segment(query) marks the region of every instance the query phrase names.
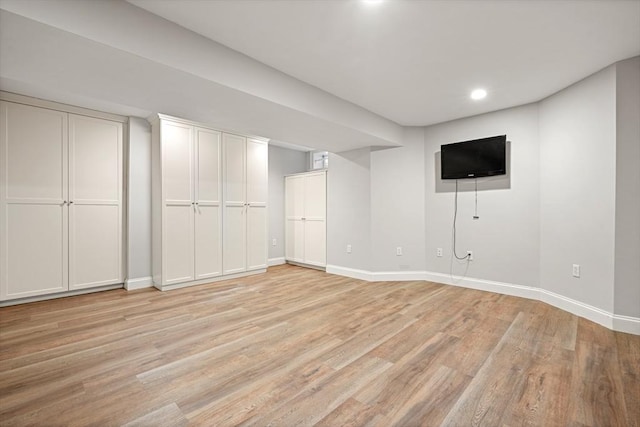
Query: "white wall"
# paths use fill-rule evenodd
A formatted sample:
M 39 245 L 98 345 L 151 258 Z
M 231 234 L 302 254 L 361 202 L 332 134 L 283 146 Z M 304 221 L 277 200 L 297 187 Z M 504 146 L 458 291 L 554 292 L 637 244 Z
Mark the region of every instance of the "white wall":
M 276 259 L 284 257 L 285 234 L 284 227 L 284 176 L 291 174 L 307 171 L 308 162 L 308 153 L 269 145 L 269 202 L 268 206 L 269 212 L 269 259 Z M 276 241 L 276 246 L 271 245 L 274 238 Z
M 615 66 L 611 66 L 540 102 L 541 232 L 541 285 L 544 289 L 613 313 L 614 256 L 615 252 L 615 213 L 616 143 Z M 572 277 L 572 264 L 581 265 L 581 278 Z
M 128 269 L 127 276 L 128 280 L 142 279 L 151 276 L 151 129 L 149 123 L 142 118 L 129 117 L 129 162 L 128 215 Z
M 329 155 L 329 169 L 327 175 L 327 265 L 332 266 L 338 266 L 361 270 L 369 271 L 371 267 L 371 239 L 370 162 L 370 149 L 366 148 Z M 352 245 L 352 253 L 346 253 L 346 245 Z
M 403 147 L 371 151 L 371 221 L 372 271 L 421 271 L 425 269 L 425 244 L 424 235 L 425 229 L 424 166 L 424 127 L 410 127 L 405 129 L 403 137 Z M 396 256 L 396 247 L 402 247 L 402 256 Z
M 640 318 L 640 56 L 616 64 L 617 79 L 616 102 L 616 137 L 617 141 L 616 160 L 615 268 L 614 312 L 620 315 L 631 316 Z
M 539 285 L 539 183 L 538 112 L 537 105 L 533 104 L 431 126 L 425 128 L 425 185 L 426 269 L 430 272 L 459 275 L 488 280 L 535 287 Z M 458 262 L 452 258 L 452 230 L 454 210 L 455 181 L 441 181 L 439 166 L 441 144 L 492 136 L 507 134 L 509 159 L 507 163 L 507 176 L 478 178 L 478 220 L 472 220 L 475 209 L 475 180 L 459 180 L 457 231 L 457 254 L 463 257 L 468 249 L 473 251 L 474 260 Z M 444 257 L 436 257 L 436 248 L 444 248 Z

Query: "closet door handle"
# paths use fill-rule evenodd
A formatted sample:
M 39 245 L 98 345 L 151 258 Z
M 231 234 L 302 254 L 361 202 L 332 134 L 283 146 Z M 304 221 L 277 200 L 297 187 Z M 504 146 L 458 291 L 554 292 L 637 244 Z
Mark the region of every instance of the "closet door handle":
M 73 201 L 69 201 L 69 205 L 70 205 L 74 203 Z

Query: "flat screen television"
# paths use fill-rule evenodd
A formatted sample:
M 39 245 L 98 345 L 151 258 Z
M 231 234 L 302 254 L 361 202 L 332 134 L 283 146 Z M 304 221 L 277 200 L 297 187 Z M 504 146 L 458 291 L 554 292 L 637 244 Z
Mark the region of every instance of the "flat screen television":
M 460 142 L 441 145 L 441 179 L 459 179 L 483 177 L 506 174 L 506 135 L 496 136 Z

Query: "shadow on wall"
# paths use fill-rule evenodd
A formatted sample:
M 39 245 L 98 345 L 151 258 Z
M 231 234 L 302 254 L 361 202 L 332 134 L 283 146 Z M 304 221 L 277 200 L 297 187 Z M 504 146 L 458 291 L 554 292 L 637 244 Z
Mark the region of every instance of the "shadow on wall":
M 481 189 L 479 186 L 478 191 L 505 189 L 511 189 L 511 141 L 507 141 L 505 149 L 506 151 L 506 174 L 502 175 L 478 178 L 478 182 L 481 183 Z M 454 193 L 456 187 L 455 180 L 443 180 L 441 177 L 441 150 L 434 154 L 435 188 L 435 193 Z M 458 183 L 458 191 L 461 192 L 475 191 L 475 179 L 460 179 Z

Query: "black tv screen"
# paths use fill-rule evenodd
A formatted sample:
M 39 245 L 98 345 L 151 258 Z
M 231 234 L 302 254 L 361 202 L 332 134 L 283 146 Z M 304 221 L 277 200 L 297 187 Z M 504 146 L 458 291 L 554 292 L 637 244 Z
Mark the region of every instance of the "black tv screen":
M 482 177 L 506 174 L 506 135 L 500 135 L 491 137 L 448 144 L 441 145 L 441 179 L 457 179 Z

